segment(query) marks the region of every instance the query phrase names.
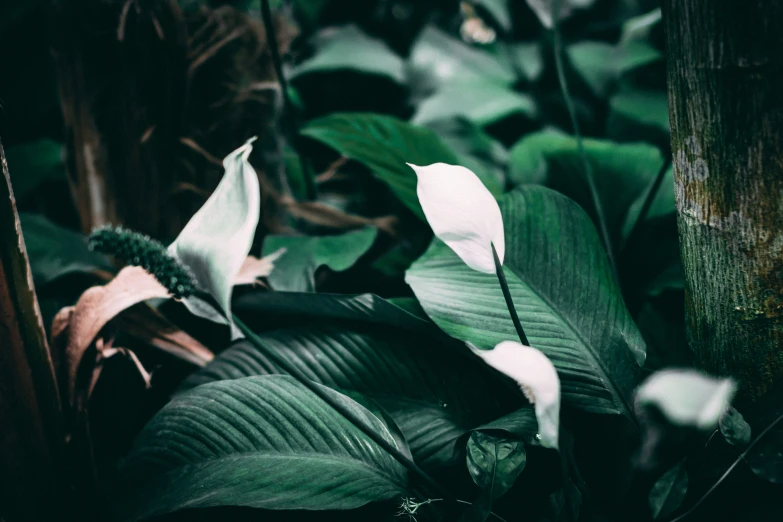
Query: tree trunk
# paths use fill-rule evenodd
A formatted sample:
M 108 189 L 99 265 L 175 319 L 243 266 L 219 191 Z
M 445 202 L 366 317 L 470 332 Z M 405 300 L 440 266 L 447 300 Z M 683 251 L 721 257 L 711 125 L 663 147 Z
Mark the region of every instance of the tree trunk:
M 783 96 L 783 2 L 776 0 L 663 0 L 662 4 L 667 41 L 669 108 L 680 246 L 686 274 L 686 309 L 689 343 L 698 364 L 707 371 L 738 378 L 744 398 L 754 399 L 764 394 L 783 374 Z

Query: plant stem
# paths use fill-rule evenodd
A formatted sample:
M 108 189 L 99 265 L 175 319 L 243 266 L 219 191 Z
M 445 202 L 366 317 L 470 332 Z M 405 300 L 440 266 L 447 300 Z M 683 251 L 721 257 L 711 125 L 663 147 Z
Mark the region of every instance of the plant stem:
M 312 381 L 302 372 L 273 350 L 268 349 L 251 329 L 240 320 L 237 316 L 233 314 L 233 321 L 239 329 L 253 345 L 271 359 L 273 363 L 290 375 L 323 400 L 403 465 L 410 472 L 428 489 L 442 497 L 456 501 L 451 495 L 395 446 L 377 433 L 352 411 L 348 409 L 341 403 L 334 401 L 333 397 L 324 391 L 323 387 Z
M 684 513 L 668 521 L 671 522 L 679 522 L 694 512 L 717 488 L 729 475 L 734 469 L 748 454 L 755 445 L 780 422 L 783 421 L 783 415 L 781 415 L 762 431 L 748 446 L 727 469 L 724 473 L 696 503 Z
M 275 32 L 269 0 L 260 0 L 261 14 L 272 58 L 273 66 L 281 88 L 284 105 L 284 113 L 289 123 L 290 130 L 292 135 L 290 140 L 292 145 L 295 139 L 293 135 L 296 131 L 297 127 L 294 122 L 295 112 L 295 108 L 291 99 L 287 80 L 284 74 L 282 60 Z M 297 149 L 297 152 L 305 184 L 306 196 L 309 201 L 314 201 L 317 196 L 317 191 L 314 178 L 314 174 L 310 165 L 304 158 L 302 154 Z
M 592 167 L 586 154 L 573 101 L 570 94 L 564 70 L 563 59 L 564 51 L 556 19 L 551 30 L 554 38 L 554 49 L 556 70 L 561 90 L 571 121 L 585 175 L 598 221 L 598 227 L 615 279 L 619 281 L 614 251 L 609 232 L 606 218 L 594 179 Z
M 663 179 L 671 164 L 671 160 L 666 160 L 650 186 L 638 216 L 630 232 L 626 241 L 625 246 L 632 244 L 632 241 L 638 233 L 642 224 L 646 219 L 652 204 L 661 186 Z
M 503 269 L 497 253 L 493 243 L 491 246 L 496 269 L 496 273 L 513 323 L 521 343 L 526 346 L 530 346 L 528 339 L 523 329 L 516 311 L 513 301 Z

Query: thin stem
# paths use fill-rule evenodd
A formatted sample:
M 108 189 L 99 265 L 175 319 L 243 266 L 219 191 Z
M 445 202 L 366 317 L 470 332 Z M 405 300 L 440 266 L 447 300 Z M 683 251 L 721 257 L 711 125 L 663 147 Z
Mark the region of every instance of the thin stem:
M 562 41 L 558 25 L 555 20 L 552 29 L 554 40 L 554 49 L 556 70 L 561 90 L 571 121 L 586 179 L 598 220 L 599 230 L 614 276 L 619 282 L 615 255 L 609 232 L 606 218 L 594 179 L 592 167 L 586 154 L 573 101 L 570 94 L 564 70 Z
M 727 469 L 724 473 L 708 491 L 690 508 L 684 513 L 669 521 L 670 522 L 678 522 L 690 515 L 708 498 L 729 475 L 740 462 L 744 459 L 757 443 L 779 423 L 783 420 L 783 415 L 781 415 L 759 434 L 748 446 Z
M 296 126 L 293 122 L 295 110 L 289 91 L 287 80 L 284 74 L 283 65 L 272 18 L 272 14 L 269 0 L 260 0 L 261 14 L 272 58 L 273 66 L 281 88 L 284 105 L 284 113 L 291 123 L 291 131 L 295 132 Z M 317 196 L 317 191 L 311 166 L 304 158 L 301 153 L 298 153 L 300 165 L 304 179 L 307 199 L 313 202 Z
M 395 446 L 377 433 L 367 424 L 365 420 L 357 416 L 354 412 L 335 400 L 324 388 L 312 381 L 302 372 L 273 350 L 267 349 L 254 332 L 235 315 L 233 315 L 233 321 L 239 329 L 253 345 L 271 359 L 273 363 L 290 375 L 323 400 L 403 465 L 410 472 L 428 489 L 450 499 L 454 498 Z
M 503 269 L 497 253 L 493 243 L 491 246 L 496 269 L 496 273 L 513 323 L 521 343 L 526 346 L 530 346 L 528 339 L 523 329 L 516 311 L 513 301 Z
M 671 160 L 667 160 L 663 165 L 657 174 L 645 196 L 645 199 L 635 222 L 630 232 L 626 241 L 626 246 L 632 243 L 633 238 L 638 234 L 642 224 L 646 219 L 650 209 L 658 193 L 666 173 L 671 165 Z

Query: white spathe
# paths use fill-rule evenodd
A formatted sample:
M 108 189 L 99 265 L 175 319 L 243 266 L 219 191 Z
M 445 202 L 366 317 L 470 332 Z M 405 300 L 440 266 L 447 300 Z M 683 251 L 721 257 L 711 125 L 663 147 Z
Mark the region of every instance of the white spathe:
M 225 171 L 224 176 L 212 194 L 186 225 L 178 237 L 169 247 L 168 251 L 190 269 L 194 276 L 198 287 L 210 294 L 221 308 L 222 315 L 206 302 L 195 296 L 184 299 L 184 303 L 191 313 L 220 323 L 232 325 L 232 338 L 240 337 L 231 320 L 231 297 L 234 284 L 251 248 L 260 215 L 260 189 L 257 175 L 248 161 L 252 148 L 253 137 L 223 160 Z
M 636 405 L 656 405 L 672 423 L 707 430 L 715 428 L 736 393 L 736 384 L 732 379 L 714 378 L 692 370 L 672 370 L 659 371 L 650 376 L 638 389 L 636 395 Z
M 435 235 L 446 244 L 472 269 L 493 275 L 496 270 L 491 248 L 494 243 L 501 265 L 504 260 L 505 246 L 503 220 L 498 204 L 494 197 L 473 172 L 465 167 L 450 165 L 443 163 L 437 163 L 427 166 L 419 166 L 408 164 L 416 173 L 418 178 L 417 189 L 418 198 L 426 218 Z
M 534 406 L 536 416 L 538 423 L 538 433 L 542 447 L 558 449 L 558 443 L 560 402 L 560 381 L 555 368 L 546 355 L 536 349 L 514 341 L 503 341 L 491 350 L 472 349 L 488 365 L 514 380 L 521 388 L 527 398 Z

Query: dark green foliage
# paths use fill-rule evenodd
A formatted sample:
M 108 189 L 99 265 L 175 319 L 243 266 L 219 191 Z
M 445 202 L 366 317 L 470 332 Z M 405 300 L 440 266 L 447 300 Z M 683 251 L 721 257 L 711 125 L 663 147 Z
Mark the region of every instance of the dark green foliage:
M 118 227 L 113 227 L 109 225 L 95 230 L 89 236 L 89 249 L 112 256 L 129 265 L 142 267 L 156 278 L 175 298 L 185 298 L 193 294 L 196 289 L 195 281 L 189 269 L 167 251 L 164 245 L 146 235 Z

